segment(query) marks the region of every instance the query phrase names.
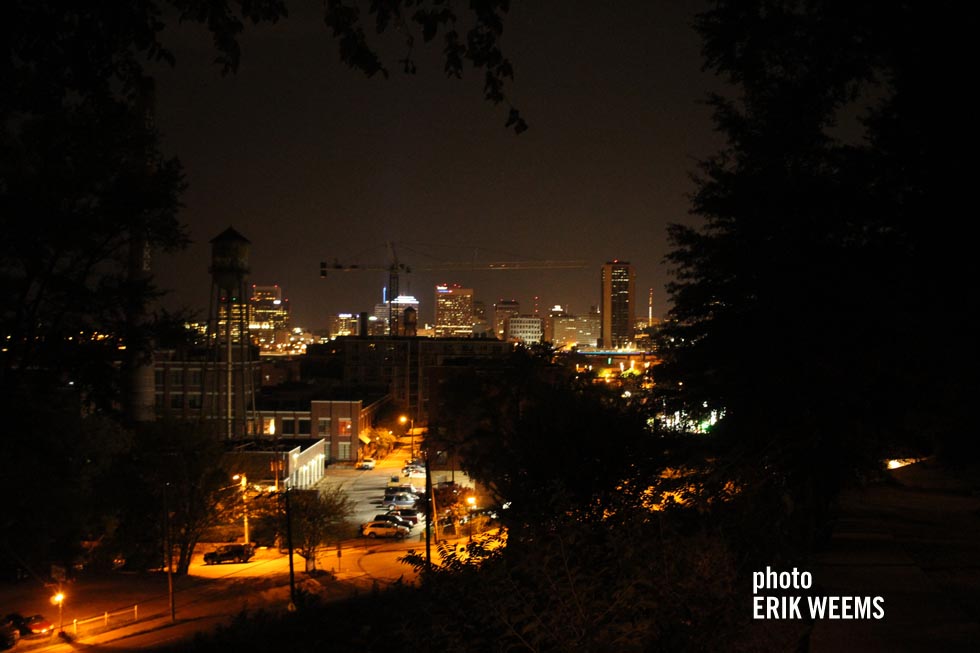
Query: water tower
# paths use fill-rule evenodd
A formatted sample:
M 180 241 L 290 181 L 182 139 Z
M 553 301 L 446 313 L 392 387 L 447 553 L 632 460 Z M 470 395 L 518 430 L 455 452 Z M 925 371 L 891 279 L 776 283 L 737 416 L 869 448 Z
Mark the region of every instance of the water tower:
M 403 310 L 403 327 L 402 331 L 405 336 L 414 337 L 417 335 L 417 310 L 410 306 Z
M 231 227 L 211 240 L 211 265 L 209 270 L 212 278 L 208 323 L 208 338 L 212 364 L 210 401 L 204 404 L 212 419 L 223 419 L 225 424 L 225 436 L 230 439 L 245 436 L 248 432 L 247 424 L 249 416 L 255 417 L 255 386 L 251 358 L 251 345 L 249 337 L 249 298 L 247 294 L 246 282 L 249 271 L 250 241 Z

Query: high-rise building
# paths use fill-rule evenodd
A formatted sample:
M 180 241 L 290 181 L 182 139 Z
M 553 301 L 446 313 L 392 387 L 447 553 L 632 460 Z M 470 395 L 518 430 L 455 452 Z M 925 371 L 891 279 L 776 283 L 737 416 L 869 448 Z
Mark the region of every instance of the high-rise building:
M 288 301 L 282 297 L 282 289 L 277 285 L 269 285 L 261 286 L 253 284 L 250 300 L 251 309 L 250 313 L 249 330 L 253 343 L 263 348 L 268 348 L 277 342 L 281 342 L 288 338 L 289 326 L 289 306 Z
M 403 335 L 404 322 L 403 317 L 405 309 L 412 307 L 417 313 L 421 303 L 412 295 L 399 295 L 392 299 L 390 310 L 394 323 L 398 326 L 399 332 L 393 335 Z M 375 305 L 374 316 L 385 326 L 381 335 L 390 335 L 389 307 L 386 301 Z
M 553 330 L 550 341 L 557 349 L 574 347 L 581 348 L 588 348 L 595 347 L 599 341 L 601 319 L 594 306 L 588 315 L 582 316 L 563 315 L 554 317 L 552 325 Z
M 605 348 L 622 348 L 632 341 L 635 305 L 635 274 L 632 266 L 626 261 L 614 260 L 603 265 L 601 271 L 601 346 Z
M 560 305 L 554 305 L 548 312 L 547 316 L 543 321 L 543 341 L 555 344 L 555 325 L 558 320 L 568 316 L 568 312 Z
M 511 342 L 530 343 L 537 343 L 541 342 L 543 337 L 544 321 L 542 318 L 535 316 L 526 316 L 514 316 L 508 317 L 505 321 L 505 330 L 506 340 Z
M 212 337 L 222 343 L 226 342 L 230 333 L 231 342 L 235 344 L 251 341 L 247 338 L 242 338 L 243 334 L 248 334 L 249 321 L 249 305 L 237 292 L 229 292 L 223 289 L 218 297 L 217 314 L 217 322 Z M 231 317 L 231 325 L 228 324 L 229 313 Z
M 349 336 L 358 335 L 358 316 L 351 313 L 342 313 L 335 316 L 328 317 L 327 324 L 330 340 L 341 336 Z
M 473 304 L 473 325 L 472 332 L 475 337 L 483 338 L 496 336 L 492 332 L 492 326 L 488 320 L 486 304 L 482 301 L 474 299 Z
M 519 301 L 512 299 L 508 300 L 502 299 L 494 304 L 493 311 L 493 327 L 496 338 L 502 340 L 506 340 L 505 327 L 505 320 L 510 317 L 518 316 L 520 313 Z
M 442 284 L 435 287 L 435 319 L 434 332 L 436 337 L 471 337 L 473 333 L 474 316 L 473 311 L 473 290 L 469 288 L 463 288 L 456 284 L 452 285 Z

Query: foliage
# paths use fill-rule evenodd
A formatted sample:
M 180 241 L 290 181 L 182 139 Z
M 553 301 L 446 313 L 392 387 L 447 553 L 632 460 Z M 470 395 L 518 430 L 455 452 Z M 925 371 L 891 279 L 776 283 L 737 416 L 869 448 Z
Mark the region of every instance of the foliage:
M 222 518 L 221 504 L 227 502 L 230 473 L 221 466 L 223 450 L 220 439 L 209 425 L 185 422 L 165 421 L 141 425 L 136 435 L 137 446 L 130 461 L 119 471 L 120 481 L 127 489 L 119 526 L 108 544 L 123 553 L 128 566 L 139 569 L 156 567 L 164 550 L 164 527 L 168 513 L 171 539 L 176 556 L 175 571 L 179 574 L 186 574 L 195 547 L 204 531 Z
M 325 22 L 339 42 L 341 61 L 371 76 L 380 73 L 387 78 L 388 70 L 368 41 L 365 31 L 365 13 L 372 17 L 376 33 L 380 34 L 391 28 L 404 38 L 405 55 L 398 61 L 404 73 L 413 74 L 416 70 L 414 47 L 417 36 L 426 44 L 442 36 L 446 76 L 458 78 L 462 77 L 465 60 L 484 73 L 484 98 L 496 104 L 507 101 L 504 89 L 507 80 L 513 78 L 513 67 L 500 48 L 499 41 L 503 32 L 503 16 L 509 9 L 509 0 L 480 0 L 469 4 L 473 23 L 465 32 L 460 30 L 461 17 L 454 5 L 437 0 L 422 1 L 398 0 L 387 2 L 371 2 L 365 12 L 356 1 L 329 0 L 326 4 Z M 527 125 L 516 108 L 510 105 L 506 125 L 519 134 L 527 129 Z
M 654 516 L 631 513 L 629 519 L 598 522 L 569 521 L 554 529 L 536 533 L 534 542 L 486 551 L 486 543 L 474 543 L 459 551 L 442 547 L 443 566 L 426 573 L 424 559 L 409 559 L 424 575 L 423 590 L 432 597 L 434 649 L 475 650 L 494 641 L 493 648 L 482 650 L 614 650 L 621 651 L 734 649 L 721 643 L 732 634 L 738 611 L 733 609 L 734 571 L 720 538 L 672 532 Z
M 45 579 L 49 563 L 57 562 L 68 567 L 81 555 L 80 542 L 97 540 L 105 530 L 111 528 L 116 499 L 115 470 L 130 451 L 131 437 L 113 422 L 97 415 L 81 416 L 77 409 L 78 395 L 66 388 L 61 394 L 38 396 L 28 384 L 0 397 L 5 417 L 4 453 L 0 458 L 0 476 L 10 490 L 0 515 L 0 567 L 21 566 L 40 579 Z
M 601 386 L 575 384 L 564 369 L 552 364 L 549 359 L 518 351 L 508 365 L 496 369 L 464 370 L 439 389 L 444 403 L 432 420 L 427 448 L 456 450 L 466 473 L 488 491 L 496 505 L 510 504 L 500 515 L 508 526 L 543 524 L 572 510 L 581 516 L 599 509 L 603 497 L 614 491 L 634 466 L 651 458 L 656 450 L 640 414 L 612 401 Z
M 350 525 L 348 521 L 353 514 L 355 505 L 343 485 L 336 485 L 324 490 L 289 490 L 289 495 L 293 542 L 297 552 L 306 560 L 306 568 L 308 572 L 316 569 L 316 557 L 321 545 L 349 536 Z
M 851 472 L 877 465 L 886 449 L 928 443 L 925 433 L 943 440 L 955 433 L 976 382 L 962 367 L 977 345 L 961 326 L 975 303 L 963 286 L 974 263 L 934 218 L 952 211 L 948 183 L 942 176 L 954 137 L 938 111 L 928 70 L 941 76 L 955 56 L 955 41 L 936 28 L 941 12 L 929 3 L 913 2 L 882 9 L 873 3 L 719 2 L 701 15 L 698 23 L 708 67 L 727 78 L 735 92 L 711 97 L 717 128 L 728 138 L 726 148 L 701 164 L 692 211 L 704 220 L 699 227 L 672 225 L 673 308 L 660 342 L 664 364 L 656 370 L 661 406 L 695 416 L 723 408 L 724 424 L 716 438 L 720 453 L 768 471 L 772 488 L 780 488 L 797 507 L 821 514 Z
M 559 651 L 792 650 L 806 624 L 784 632 L 767 624 L 764 629 L 751 622 L 744 599 L 751 591 L 740 579 L 720 532 L 682 519 L 623 510 L 623 518 L 607 522 L 570 522 L 551 532 L 540 532 L 534 543 L 515 552 L 498 546 L 493 538 L 461 547 L 439 546 L 442 565 L 429 571 L 423 556 L 412 552 L 405 558 L 423 574 L 420 588 L 401 585 L 335 602 L 308 604 L 295 613 L 243 613 L 232 625 L 179 650 L 186 651 L 227 650 L 260 651 L 281 642 L 282 632 L 289 632 L 292 651 L 336 650 L 389 651 L 393 642 L 410 642 L 409 649 L 439 651 Z M 399 615 L 386 621 L 384 629 L 363 615 Z

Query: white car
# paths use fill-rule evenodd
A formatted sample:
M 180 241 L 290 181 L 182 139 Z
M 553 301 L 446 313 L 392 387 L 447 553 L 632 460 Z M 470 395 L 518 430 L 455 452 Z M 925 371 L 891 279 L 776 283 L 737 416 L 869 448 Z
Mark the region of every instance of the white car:
M 366 457 L 356 464 L 356 469 L 370 470 L 375 468 L 376 463 L 375 459 L 370 457 Z
M 361 529 L 363 535 L 369 538 L 384 537 L 394 537 L 400 539 L 409 536 L 410 530 L 404 526 L 398 525 L 388 521 L 382 521 L 378 520 L 364 524 Z

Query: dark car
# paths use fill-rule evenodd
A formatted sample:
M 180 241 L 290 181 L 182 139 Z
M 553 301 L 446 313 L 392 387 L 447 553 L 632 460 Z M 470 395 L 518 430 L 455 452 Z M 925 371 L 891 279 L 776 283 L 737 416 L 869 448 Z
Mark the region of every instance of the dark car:
M 387 514 L 392 515 L 396 515 L 406 522 L 410 527 L 420 522 L 420 515 L 417 510 L 410 508 L 394 508 Z
M 0 649 L 8 649 L 14 647 L 19 640 L 21 635 L 19 628 L 10 617 L 0 618 Z
M 246 562 L 254 556 L 254 547 L 250 544 L 231 544 L 219 546 L 215 551 L 204 554 L 204 563 L 208 565 L 217 564 L 230 561 L 242 563 Z
M 48 634 L 53 632 L 54 628 L 52 623 L 39 614 L 26 617 L 18 613 L 11 613 L 6 618 L 18 629 L 21 636 L 38 635 Z

